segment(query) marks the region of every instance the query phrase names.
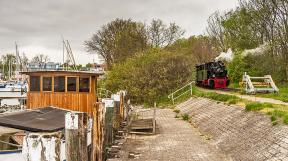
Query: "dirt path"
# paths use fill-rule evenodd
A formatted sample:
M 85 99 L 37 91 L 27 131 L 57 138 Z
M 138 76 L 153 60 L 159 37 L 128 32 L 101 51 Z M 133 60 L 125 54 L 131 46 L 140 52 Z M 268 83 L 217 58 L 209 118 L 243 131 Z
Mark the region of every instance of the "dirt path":
M 199 132 L 196 128 L 193 128 L 190 123 L 179 118 L 175 118 L 175 114 L 172 110 L 168 109 L 158 109 L 157 112 L 157 134 L 153 136 L 133 136 L 127 139 L 127 141 L 124 145 L 121 154 L 121 160 L 129 160 L 128 156 L 129 152 L 140 153 L 140 157 L 132 160 L 145 161 L 186 161 L 221 161 L 230 160 L 227 156 L 222 153 L 215 145 L 210 144 L 210 140 L 208 140 L 203 136 Z
M 270 103 L 275 104 L 284 105 L 288 106 L 288 103 L 286 102 L 285 102 L 278 100 L 270 98 L 257 97 L 252 95 L 242 95 L 237 93 L 233 93 L 217 90 L 201 89 L 203 91 L 214 92 L 220 94 L 233 95 L 238 97 L 242 99 L 246 99 L 246 100 L 258 102 L 265 103 Z

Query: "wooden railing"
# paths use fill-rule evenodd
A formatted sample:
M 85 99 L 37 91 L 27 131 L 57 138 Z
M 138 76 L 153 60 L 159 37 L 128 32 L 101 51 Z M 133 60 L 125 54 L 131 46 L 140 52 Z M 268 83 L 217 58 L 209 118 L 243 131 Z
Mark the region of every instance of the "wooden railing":
M 195 82 L 193 81 L 180 88 L 175 91 L 169 95 L 168 96 L 169 100 L 170 98 L 173 104 L 174 104 L 176 99 L 177 99 L 186 94 L 189 92 L 191 95 L 191 97 L 193 93 L 192 88 L 192 84 Z M 184 89 L 189 88 L 186 90 Z

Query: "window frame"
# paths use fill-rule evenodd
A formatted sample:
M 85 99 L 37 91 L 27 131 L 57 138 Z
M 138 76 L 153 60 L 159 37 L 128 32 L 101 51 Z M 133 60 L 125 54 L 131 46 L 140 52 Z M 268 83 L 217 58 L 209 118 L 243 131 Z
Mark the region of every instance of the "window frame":
M 33 75 L 34 76 L 29 76 L 29 92 L 34 92 L 38 93 L 36 92 L 42 92 L 41 87 L 42 81 L 41 76 Z M 34 77 L 39 77 L 39 90 L 34 90 L 32 91 L 31 88 L 31 78 Z
M 67 88 L 66 87 L 67 82 L 66 79 L 67 81 L 67 76 L 59 75 L 57 76 L 53 76 L 53 92 L 56 93 L 66 93 L 67 92 Z M 55 78 L 57 77 L 64 77 L 64 91 L 56 91 L 55 88 Z
M 66 76 L 66 85 L 65 86 L 67 94 L 68 93 L 75 93 L 79 92 L 79 76 Z M 76 91 L 68 91 L 68 78 L 76 78 Z
M 78 92 L 81 93 L 90 93 L 92 91 L 91 88 L 91 76 L 79 76 L 78 81 Z M 88 87 L 89 91 L 88 92 L 86 91 L 84 92 L 80 91 L 80 78 L 88 78 L 89 79 L 88 83 L 89 83 Z
M 42 87 L 41 85 L 42 89 L 41 87 L 41 92 L 54 92 L 54 78 L 55 77 L 51 76 L 47 75 L 49 76 L 41 76 L 41 81 Z M 44 91 L 44 78 L 51 78 L 51 90 L 49 91 Z

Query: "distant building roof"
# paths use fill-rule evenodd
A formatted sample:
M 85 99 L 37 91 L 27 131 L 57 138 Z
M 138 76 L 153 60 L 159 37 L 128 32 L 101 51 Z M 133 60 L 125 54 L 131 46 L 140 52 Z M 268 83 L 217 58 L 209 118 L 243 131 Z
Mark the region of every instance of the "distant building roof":
M 28 75 L 35 74 L 48 74 L 46 73 L 53 74 L 60 74 L 67 75 L 65 74 L 69 75 L 67 74 L 80 75 L 92 75 L 97 76 L 105 74 L 103 73 L 105 72 L 93 71 L 78 71 L 62 70 L 46 70 L 44 71 L 32 71 L 22 72 L 20 73 Z

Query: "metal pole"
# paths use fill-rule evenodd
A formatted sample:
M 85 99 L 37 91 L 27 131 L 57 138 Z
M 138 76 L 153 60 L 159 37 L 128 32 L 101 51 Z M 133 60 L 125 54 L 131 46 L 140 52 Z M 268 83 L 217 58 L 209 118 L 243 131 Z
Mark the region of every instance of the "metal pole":
M 156 102 L 154 102 L 154 106 L 153 117 L 153 134 L 157 133 L 156 132 Z
M 192 85 L 192 81 L 190 84 L 191 93 L 191 97 L 193 95 L 192 88 L 193 90 Z

